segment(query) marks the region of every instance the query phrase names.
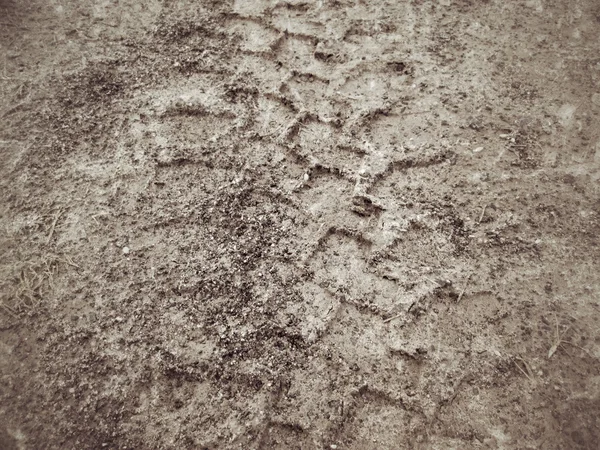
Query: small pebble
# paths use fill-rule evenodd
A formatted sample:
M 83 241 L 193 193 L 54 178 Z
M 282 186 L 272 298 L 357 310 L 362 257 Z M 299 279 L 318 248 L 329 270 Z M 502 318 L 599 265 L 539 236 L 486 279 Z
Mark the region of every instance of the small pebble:
M 122 251 L 124 255 L 128 255 L 130 252 L 130 251 L 129 247 L 125 246 L 127 247 L 123 247 Z
M 481 152 L 484 148 L 482 147 L 478 147 L 474 149 L 473 152 L 473 153 L 477 153 Z

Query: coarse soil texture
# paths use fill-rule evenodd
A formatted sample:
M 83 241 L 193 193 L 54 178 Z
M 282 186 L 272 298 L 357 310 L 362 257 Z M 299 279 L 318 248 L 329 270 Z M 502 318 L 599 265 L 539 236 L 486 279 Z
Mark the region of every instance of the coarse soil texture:
M 596 449 L 600 438 L 600 10 L 598 0 L 199 0 L 0 0 L 0 449 Z

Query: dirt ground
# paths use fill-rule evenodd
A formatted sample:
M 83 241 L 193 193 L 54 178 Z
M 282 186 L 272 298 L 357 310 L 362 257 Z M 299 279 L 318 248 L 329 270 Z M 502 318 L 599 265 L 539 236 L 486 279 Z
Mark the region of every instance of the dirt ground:
M 600 3 L 596 0 L 226 0 L 0 0 L 0 449 L 596 449 L 600 438 Z

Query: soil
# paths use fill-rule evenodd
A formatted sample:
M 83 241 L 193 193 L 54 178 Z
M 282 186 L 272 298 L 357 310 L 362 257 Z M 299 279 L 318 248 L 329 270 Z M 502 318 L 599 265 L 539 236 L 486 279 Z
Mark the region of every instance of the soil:
M 441 0 L 437 1 L 335 0 L 146 0 L 0 0 L 0 449 L 595 449 L 600 441 L 600 7 L 597 0 Z

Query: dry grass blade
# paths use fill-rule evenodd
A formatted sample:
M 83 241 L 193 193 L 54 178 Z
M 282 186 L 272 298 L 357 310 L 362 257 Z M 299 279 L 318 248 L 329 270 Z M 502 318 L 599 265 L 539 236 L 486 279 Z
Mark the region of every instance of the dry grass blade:
M 0 301 L 0 306 L 8 313 L 14 318 L 16 318 L 18 317 L 18 313 L 12 308 L 2 301 L 1 303 Z
M 590 351 L 583 347 L 572 342 L 563 340 L 562 343 L 570 345 L 574 347 L 578 348 L 588 355 L 589 357 L 594 358 L 596 357 L 590 352 Z
M 470 272 L 465 281 L 465 284 L 456 301 L 456 303 L 460 302 L 466 291 L 468 284 L 473 273 L 474 272 Z
M 22 267 L 10 285 L 6 285 L 4 298 L 0 301 L 0 305 L 7 311 L 16 316 L 24 312 L 32 311 L 39 307 L 46 294 L 54 289 L 54 278 L 59 263 L 64 262 L 55 255 L 44 256 L 40 262 L 26 264 Z
M 548 352 L 548 359 L 549 359 L 555 354 L 558 349 L 558 348 L 563 341 L 563 338 L 570 328 L 570 326 L 566 328 L 566 329 L 561 335 L 559 331 L 559 325 L 558 318 L 555 318 L 556 322 L 556 333 L 555 340 L 553 344 L 550 348 Z
M 486 203 L 482 209 L 482 211 L 478 220 L 477 224 L 481 224 L 482 221 L 484 217 L 486 210 L 488 206 Z
M 403 313 L 401 313 L 394 316 L 388 318 L 384 320 L 383 319 L 383 323 L 388 323 L 398 318 L 399 318 L 405 314 Z
M 52 224 L 50 232 L 48 236 L 47 241 L 46 243 L 49 244 L 53 236 L 56 225 L 58 221 L 64 210 L 61 208 L 56 214 Z
M 76 268 L 79 269 L 81 269 L 81 267 L 75 263 L 73 261 L 70 257 L 65 256 L 63 259 L 63 260 L 66 264 Z
M 520 357 L 516 357 L 513 361 L 515 365 L 529 380 L 533 382 L 535 381 L 531 375 L 531 371 L 528 364 L 527 363 L 524 359 Z M 518 364 L 516 360 L 520 360 L 523 364 L 526 370 L 525 370 Z

